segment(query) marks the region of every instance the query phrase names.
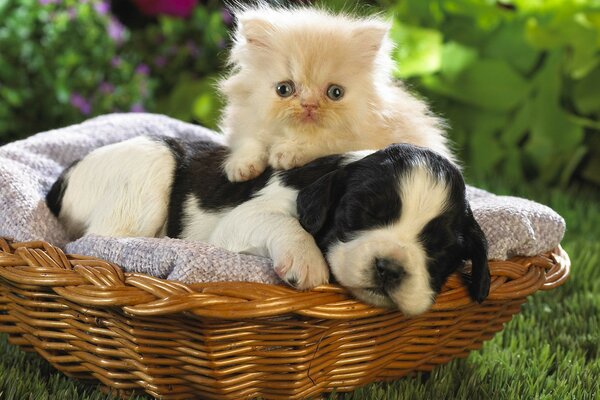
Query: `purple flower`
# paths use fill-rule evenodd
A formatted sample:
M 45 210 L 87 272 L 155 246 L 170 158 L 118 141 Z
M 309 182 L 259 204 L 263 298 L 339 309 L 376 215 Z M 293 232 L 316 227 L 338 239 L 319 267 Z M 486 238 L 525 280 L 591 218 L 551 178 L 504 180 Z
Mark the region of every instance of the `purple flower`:
M 116 68 L 120 66 L 122 62 L 122 59 L 118 56 L 116 56 L 112 58 L 111 63 L 112 67 Z
M 70 104 L 74 107 L 80 110 L 81 113 L 85 115 L 89 115 L 91 112 L 91 105 L 88 100 L 87 100 L 80 94 L 76 92 L 75 92 L 71 94 L 70 99 Z
M 221 12 L 221 16 L 223 21 L 225 25 L 232 25 L 233 21 L 233 16 L 230 10 L 226 8 L 222 8 Z
M 102 15 L 106 15 L 109 13 L 110 9 L 110 4 L 106 1 L 101 1 L 99 2 L 94 4 L 94 8 L 98 14 Z
M 108 94 L 113 92 L 115 88 L 113 84 L 112 84 L 108 82 L 104 81 L 100 83 L 99 87 L 99 91 L 104 94 Z
M 166 57 L 164 56 L 158 56 L 154 58 L 154 65 L 160 68 L 164 67 L 166 65 L 167 61 Z
M 140 64 L 136 67 L 135 72 L 138 74 L 145 75 L 149 75 L 150 71 L 150 69 L 148 66 L 148 65 L 141 63 L 143 64 Z
M 185 18 L 191 15 L 195 6 L 197 5 L 197 0 L 133 0 L 134 3 L 141 12 L 147 15 L 153 16 L 154 15 L 165 14 Z
M 69 20 L 73 20 L 74 19 L 77 17 L 77 11 L 74 7 L 70 7 L 67 12 L 69 17 Z
M 123 25 L 117 20 L 113 17 L 111 17 L 108 24 L 107 30 L 109 35 L 117 44 L 121 44 L 125 38 L 125 29 Z
M 188 40 L 186 44 L 186 47 L 189 53 L 192 57 L 197 58 L 199 54 L 199 48 L 190 40 Z
M 144 112 L 145 110 L 142 104 L 138 103 L 134 103 L 136 104 L 133 104 L 130 110 L 130 112 Z

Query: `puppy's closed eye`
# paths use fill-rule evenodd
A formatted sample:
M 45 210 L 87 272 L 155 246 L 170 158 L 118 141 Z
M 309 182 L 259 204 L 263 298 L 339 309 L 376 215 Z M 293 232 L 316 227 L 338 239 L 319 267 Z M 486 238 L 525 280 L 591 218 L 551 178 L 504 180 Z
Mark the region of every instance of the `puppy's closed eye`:
M 456 244 L 460 244 L 459 236 L 453 227 L 442 215 L 433 219 L 426 225 L 421 234 L 421 240 L 429 253 L 433 253 L 440 252 L 451 246 L 455 246 Z
M 389 224 L 400 217 L 401 208 L 399 198 L 395 192 L 387 196 L 370 196 L 364 195 L 353 199 L 345 204 L 345 216 L 344 221 L 349 229 L 358 230 L 384 226 Z

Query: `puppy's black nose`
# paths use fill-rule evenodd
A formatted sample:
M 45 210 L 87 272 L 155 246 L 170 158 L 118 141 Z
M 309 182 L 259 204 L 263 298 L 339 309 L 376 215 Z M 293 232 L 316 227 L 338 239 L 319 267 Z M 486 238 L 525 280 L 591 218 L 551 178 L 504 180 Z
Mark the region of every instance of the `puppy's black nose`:
M 377 277 L 381 285 L 387 286 L 392 285 L 399 283 L 406 274 L 404 267 L 394 260 L 383 258 L 375 258 L 375 269 Z

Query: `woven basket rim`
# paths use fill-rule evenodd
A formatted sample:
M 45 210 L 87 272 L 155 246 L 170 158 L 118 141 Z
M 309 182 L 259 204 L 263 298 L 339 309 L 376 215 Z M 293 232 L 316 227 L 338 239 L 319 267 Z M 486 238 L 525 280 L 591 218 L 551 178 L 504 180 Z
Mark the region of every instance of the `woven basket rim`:
M 138 273 L 126 273 L 117 265 L 98 258 L 64 253 L 61 249 L 45 241 L 14 242 L 7 238 L 0 237 L 0 278 L 9 283 L 20 285 L 50 286 L 57 295 L 81 306 L 98 306 L 121 307 L 125 313 L 137 317 L 166 315 L 185 312 L 200 317 L 228 320 L 240 320 L 272 318 L 293 315 L 324 319 L 352 319 L 400 311 L 372 307 L 353 298 L 348 291 L 338 285 L 323 285 L 309 291 L 298 291 L 287 286 L 245 282 L 220 282 L 185 284 Z M 508 300 L 529 295 L 539 290 L 549 290 L 563 284 L 570 274 L 570 261 L 566 252 L 560 247 L 542 254 L 530 257 L 518 256 L 505 261 L 490 260 L 489 265 L 492 278 L 488 300 Z M 455 273 L 447 281 L 429 313 L 450 309 L 464 308 L 472 304 L 459 273 Z

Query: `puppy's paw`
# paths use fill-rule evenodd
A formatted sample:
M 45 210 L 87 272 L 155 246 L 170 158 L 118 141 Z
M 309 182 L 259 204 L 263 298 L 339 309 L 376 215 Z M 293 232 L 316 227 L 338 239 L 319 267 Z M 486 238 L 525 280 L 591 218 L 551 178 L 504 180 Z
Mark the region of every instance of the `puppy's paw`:
M 274 258 L 274 265 L 275 271 L 282 280 L 297 289 L 302 290 L 310 289 L 329 282 L 329 268 L 322 254 L 315 244 L 313 249 L 309 249 L 305 246 L 300 246 L 288 249 L 282 252 L 281 255 Z
M 230 182 L 240 182 L 249 180 L 258 176 L 264 171 L 267 166 L 267 160 L 265 154 L 258 154 L 241 151 L 230 153 L 230 155 L 224 164 L 224 169 Z
M 273 168 L 286 170 L 304 165 L 312 160 L 309 156 L 299 149 L 297 145 L 287 144 L 276 145 L 271 148 L 269 158 L 269 163 Z

